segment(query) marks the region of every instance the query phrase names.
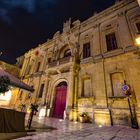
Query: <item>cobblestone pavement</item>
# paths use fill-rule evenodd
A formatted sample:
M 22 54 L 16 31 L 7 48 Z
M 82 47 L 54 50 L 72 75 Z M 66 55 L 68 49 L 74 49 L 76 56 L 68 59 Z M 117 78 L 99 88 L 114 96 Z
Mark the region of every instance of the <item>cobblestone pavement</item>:
M 51 118 L 34 118 L 34 121 L 44 124 L 48 125 L 46 126 L 51 126 L 57 128 L 57 130 L 53 130 L 48 132 L 37 132 L 33 135 L 31 136 L 27 136 L 23 138 L 19 138 L 15 140 L 140 140 L 140 130 L 133 129 L 129 127 L 121 126 L 106 127 L 106 126 L 101 127 L 86 123 L 72 122 L 67 121 L 69 120 L 62 120 Z

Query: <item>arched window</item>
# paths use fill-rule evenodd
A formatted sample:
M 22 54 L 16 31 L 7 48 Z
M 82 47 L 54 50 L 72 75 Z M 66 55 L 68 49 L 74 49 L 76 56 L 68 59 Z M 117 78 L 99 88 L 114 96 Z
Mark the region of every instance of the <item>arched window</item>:
M 64 57 L 68 57 L 71 56 L 71 52 L 70 49 L 67 49 L 64 53 Z

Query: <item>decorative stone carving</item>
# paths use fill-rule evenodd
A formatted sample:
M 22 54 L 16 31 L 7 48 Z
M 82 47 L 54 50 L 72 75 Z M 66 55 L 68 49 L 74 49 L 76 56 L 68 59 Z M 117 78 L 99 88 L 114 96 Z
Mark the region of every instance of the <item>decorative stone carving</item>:
M 53 60 L 57 60 L 58 56 L 58 54 L 59 48 L 58 50 L 58 45 L 59 44 L 55 43 L 53 49 L 52 58 Z
M 71 27 L 71 18 L 63 24 L 63 32 L 69 32 Z
M 80 20 L 77 20 L 72 23 L 73 27 L 76 27 L 80 25 Z

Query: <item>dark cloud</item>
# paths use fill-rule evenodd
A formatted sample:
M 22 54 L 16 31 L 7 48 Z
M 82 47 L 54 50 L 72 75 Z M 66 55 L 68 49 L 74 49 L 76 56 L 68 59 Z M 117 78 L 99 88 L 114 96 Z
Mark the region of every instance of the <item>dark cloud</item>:
M 51 38 L 52 36 L 57 30 L 61 30 L 63 25 L 63 22 L 70 18 L 71 16 L 72 20 L 80 19 L 82 21 L 93 15 L 94 11 L 98 11 L 98 12 L 108 7 L 113 4 L 115 0 L 108 0 L 102 1 L 104 0 L 0 0 L 0 45 L 1 43 L 0 51 L 3 51 L 3 54 L 0 59 L 1 59 L 10 63 L 15 63 L 15 58 L 23 54 L 30 49 L 35 47 L 39 44 L 44 42 L 48 39 L 46 38 Z
M 47 5 L 46 6 L 50 4 L 55 4 L 57 0 L 1 0 L 0 3 L 0 14 L 1 18 L 7 22 L 11 22 L 11 20 L 9 16 L 8 17 L 8 13 L 9 13 L 13 10 L 17 8 L 17 7 L 22 8 L 26 10 L 30 13 L 34 13 L 36 9 L 37 4 L 38 4 L 43 7 L 43 6 Z

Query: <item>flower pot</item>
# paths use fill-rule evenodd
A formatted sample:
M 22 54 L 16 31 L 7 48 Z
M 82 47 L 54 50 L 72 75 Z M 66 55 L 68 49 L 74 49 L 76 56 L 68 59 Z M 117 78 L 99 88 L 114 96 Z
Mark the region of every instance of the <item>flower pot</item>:
M 81 123 L 85 123 L 89 121 L 89 118 L 86 116 L 81 116 L 80 115 L 79 120 Z

